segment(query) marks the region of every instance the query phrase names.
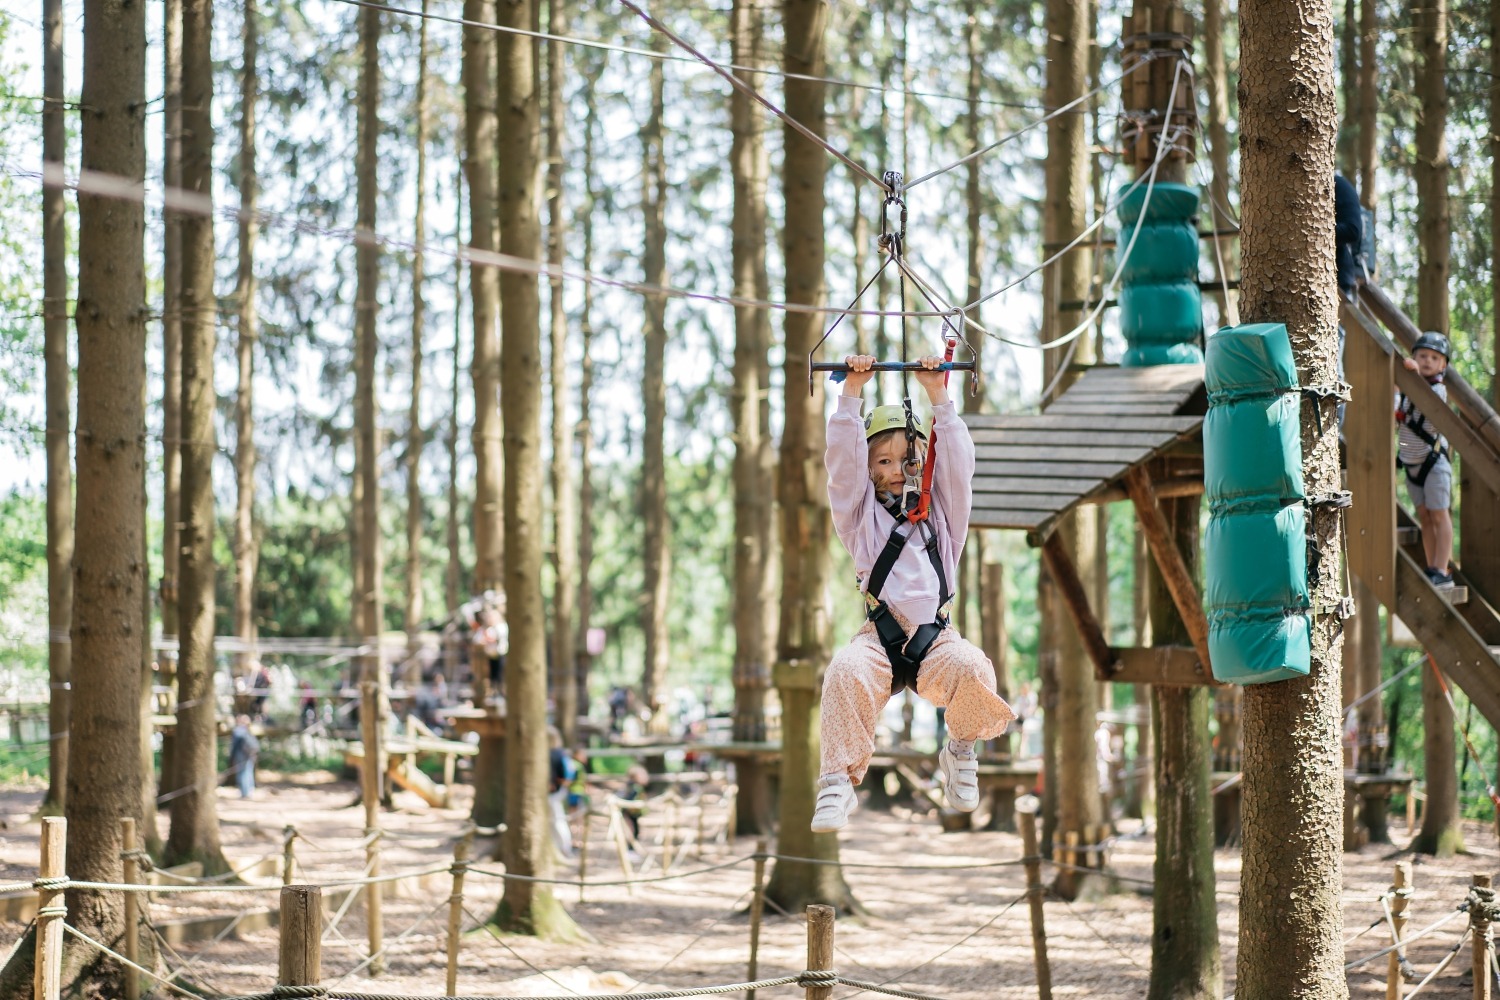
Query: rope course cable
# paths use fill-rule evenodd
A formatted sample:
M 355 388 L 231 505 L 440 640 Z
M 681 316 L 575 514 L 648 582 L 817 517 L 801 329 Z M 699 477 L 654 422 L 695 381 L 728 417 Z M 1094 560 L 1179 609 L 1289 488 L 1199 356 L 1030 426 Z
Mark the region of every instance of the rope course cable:
M 151 970 L 131 961 L 121 954 L 65 921 L 61 924 L 65 932 L 70 934 L 114 959 L 129 968 L 133 968 L 171 990 L 194 1000 L 207 1000 L 202 995 L 174 983 Z

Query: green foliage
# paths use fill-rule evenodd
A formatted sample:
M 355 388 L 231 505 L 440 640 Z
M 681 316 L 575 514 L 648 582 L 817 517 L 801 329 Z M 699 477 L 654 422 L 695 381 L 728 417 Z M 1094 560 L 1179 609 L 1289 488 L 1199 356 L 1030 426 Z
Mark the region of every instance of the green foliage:
M 42 319 L 41 231 L 40 188 L 32 181 L 4 172 L 0 178 L 0 290 L 0 445 L 24 454 L 41 445 L 42 422 L 41 389 L 43 332 Z M 28 71 L 11 37 L 18 27 L 14 21 L 0 17 L 0 162 L 10 165 L 32 164 L 39 148 L 39 100 L 18 94 Z
M 47 583 L 45 495 L 39 490 L 14 491 L 0 496 L 0 669 L 9 694 L 24 689 L 28 697 L 45 696 L 46 673 Z

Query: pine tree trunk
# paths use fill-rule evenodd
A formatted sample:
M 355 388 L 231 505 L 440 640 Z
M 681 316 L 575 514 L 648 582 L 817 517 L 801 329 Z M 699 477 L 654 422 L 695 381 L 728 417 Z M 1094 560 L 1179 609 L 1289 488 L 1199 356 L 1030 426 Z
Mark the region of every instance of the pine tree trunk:
M 665 295 L 649 294 L 645 298 L 644 374 L 643 379 L 644 428 L 641 500 L 643 525 L 644 595 L 642 620 L 645 642 L 645 661 L 642 679 L 642 701 L 650 713 L 648 732 L 666 734 L 668 721 L 665 702 L 669 644 L 667 625 L 671 553 L 666 503 L 664 438 L 666 409 L 664 368 L 666 339 Z M 643 280 L 650 285 L 666 284 L 665 168 L 662 120 L 664 112 L 664 77 L 662 61 L 653 59 L 650 70 L 651 113 L 642 131 L 642 202 L 644 219 Z M 652 34 L 653 51 L 665 51 L 666 40 L 658 33 Z
M 201 861 L 208 876 L 229 870 L 219 843 L 216 795 L 218 773 L 214 643 L 216 566 L 214 561 L 215 505 L 211 470 L 216 453 L 214 363 L 217 341 L 217 303 L 213 287 L 215 254 L 212 217 L 206 214 L 182 218 L 182 353 L 183 375 L 182 443 L 182 554 L 180 568 L 180 651 L 174 775 L 180 795 L 171 800 L 171 823 L 165 858 L 168 864 Z M 212 84 L 212 9 L 210 0 L 185 0 L 183 10 L 182 139 L 182 185 L 187 194 L 211 198 L 213 163 Z
M 501 589 L 505 527 L 501 514 L 503 475 L 498 319 L 499 273 L 491 267 L 470 267 L 470 289 L 474 341 L 471 367 L 475 405 L 472 445 L 475 461 L 475 493 L 473 511 L 473 539 L 475 554 L 473 592 L 478 593 Z M 496 142 L 495 71 L 496 33 L 476 25 L 495 21 L 495 0 L 465 0 L 463 55 L 465 169 L 470 195 L 470 245 L 480 251 L 494 251 L 500 246 L 495 201 Z
M 1379 15 L 1376 0 L 1361 0 L 1358 131 L 1359 188 L 1362 206 L 1374 212 L 1377 206 L 1377 167 L 1378 119 L 1377 48 L 1379 37 Z M 1492 60 L 1496 57 L 1492 46 Z
M 1343 0 L 1343 10 L 1339 25 L 1338 55 L 1339 59 L 1339 80 L 1342 112 L 1337 130 L 1336 151 L 1337 170 L 1347 178 L 1352 177 L 1357 169 L 1358 47 L 1356 0 Z
M 256 636 L 253 608 L 258 553 L 254 535 L 254 477 L 257 459 L 254 441 L 253 389 L 255 344 L 258 338 L 254 257 L 258 226 L 254 216 L 258 199 L 258 182 L 256 170 L 256 105 L 258 98 L 257 48 L 259 11 L 255 0 L 246 0 L 244 7 L 240 136 L 240 192 L 242 207 L 238 233 L 239 267 L 235 296 L 238 309 L 236 428 L 235 466 L 237 490 L 234 537 L 235 577 L 234 634 L 248 645 L 240 660 L 240 676 L 248 678 L 252 674 L 256 655 L 252 647 Z
M 1230 92 L 1224 42 L 1224 0 L 1204 0 L 1204 29 L 1203 33 L 1204 75 L 1208 101 L 1207 136 L 1212 168 L 1208 216 L 1216 233 L 1235 229 L 1235 222 L 1229 214 L 1231 181 L 1230 162 L 1231 144 L 1228 131 Z M 1215 275 L 1221 283 L 1230 282 L 1238 272 L 1239 240 L 1225 235 L 1203 246 L 1210 252 Z M 1229 305 L 1236 293 L 1226 288 L 1218 294 L 1222 323 L 1228 323 Z
M 545 878 L 552 872 L 552 851 L 547 796 L 549 771 L 546 711 L 545 616 L 542 598 L 543 480 L 541 409 L 540 297 L 538 277 L 508 270 L 501 275 L 503 401 L 506 427 L 504 513 L 510 531 L 504 581 L 507 596 L 510 643 L 506 672 L 506 826 L 501 846 L 507 873 Z M 499 112 L 499 134 L 505 137 L 498 178 L 501 252 L 530 261 L 542 260 L 538 194 L 540 123 L 535 38 L 498 34 L 496 106 Z M 508 879 L 492 921 L 504 930 L 556 940 L 574 939 L 578 930 L 546 884 Z M 503 28 L 536 30 L 532 0 L 516 0 L 500 5 L 498 22 Z
M 1236 997 L 1240 1000 L 1343 1000 L 1349 993 L 1342 968 L 1341 843 L 1343 784 L 1339 753 L 1339 620 L 1328 611 L 1338 598 L 1339 550 L 1336 515 L 1323 509 L 1309 515 L 1324 570 L 1315 589 L 1311 673 L 1305 678 L 1247 687 L 1244 693 L 1244 836 Z M 1337 312 L 1333 235 L 1333 188 L 1336 112 L 1331 0 L 1241 0 L 1242 306 L 1244 322 L 1285 322 L 1303 385 L 1327 385 L 1335 381 Z M 1304 474 L 1308 494 L 1329 492 L 1338 486 L 1335 400 L 1311 400 L 1302 403 Z
M 452 615 L 463 601 L 458 474 L 458 461 L 460 382 L 462 375 L 461 347 L 463 310 L 463 260 L 459 258 L 454 261 L 454 325 L 448 425 L 446 442 L 447 462 L 447 504 L 445 534 L 447 553 L 445 581 L 445 615 Z M 455 182 L 455 242 L 461 242 L 464 216 L 464 185 L 461 172 Z M 447 678 L 450 684 L 457 681 L 451 661 Z M 450 660 L 456 655 L 456 649 L 451 643 L 448 653 Z
M 810 396 L 805 390 L 805 360 L 821 333 L 822 317 L 814 313 L 785 313 L 784 424 L 780 462 L 782 552 L 781 605 L 774 679 L 783 709 L 778 853 L 838 862 L 837 834 L 813 834 L 810 829 L 820 757 L 820 698 L 822 674 L 830 655 L 826 601 L 830 569 L 831 518 L 820 468 L 825 440 L 823 389 L 820 384 Z M 824 268 L 826 151 L 788 127 L 784 131 L 783 183 L 785 206 L 783 252 L 786 263 L 785 298 L 790 302 L 821 304 L 825 297 Z M 850 911 L 856 904 L 837 864 L 813 864 L 777 860 L 765 895 L 785 911 L 799 914 L 808 903 L 821 903 Z M 825 26 L 828 7 L 817 0 L 783 0 L 784 47 L 783 68 L 787 73 L 815 77 L 825 75 Z M 817 80 L 786 78 L 785 106 L 789 116 L 825 136 L 825 85 Z
M 592 657 L 589 652 L 588 637 L 593 605 L 593 593 L 590 582 L 593 553 L 593 440 L 591 416 L 591 401 L 594 383 L 592 310 L 594 284 L 585 282 L 580 317 L 581 348 L 579 416 L 575 429 L 578 451 L 578 494 L 577 523 L 578 552 L 577 591 L 576 688 L 579 714 L 589 714 L 588 681 Z M 596 203 L 594 145 L 597 123 L 594 76 L 586 74 L 583 88 L 585 108 L 583 162 L 586 208 L 582 215 L 582 270 L 590 272 L 593 265 L 594 237 L 593 222 Z
M 766 602 L 771 525 L 770 444 L 762 427 L 762 375 L 771 338 L 770 315 L 760 308 L 735 308 L 735 365 L 731 404 L 735 425 L 734 488 L 735 492 L 734 613 L 736 652 L 733 674 L 735 699 L 732 736 L 736 742 L 763 742 L 768 739 L 766 709 L 772 651 L 764 623 L 773 607 Z M 742 92 L 733 89 L 730 96 L 734 195 L 733 244 L 736 296 L 766 300 L 770 288 L 766 262 L 766 192 L 769 174 L 762 113 Z M 737 834 L 769 832 L 774 813 L 770 768 L 766 762 L 747 758 L 737 765 Z M 731 13 L 731 59 L 737 66 L 758 66 L 762 60 L 762 13 L 751 0 L 735 0 Z M 749 85 L 760 87 L 761 74 L 741 72 Z
M 1098 696 L 1093 667 L 1071 623 L 1047 573 L 1042 570 L 1041 604 L 1055 619 L 1056 708 L 1048 711 L 1048 721 L 1057 741 L 1056 822 L 1059 833 L 1078 833 L 1083 842 L 1103 818 L 1096 762 L 1095 728 Z M 1085 115 L 1062 115 L 1048 122 L 1044 232 L 1047 245 L 1064 245 L 1087 225 L 1089 158 Z M 1047 7 L 1047 105 L 1054 107 L 1070 102 L 1086 92 L 1091 37 L 1087 5 L 1066 0 L 1049 0 Z M 1083 247 L 1060 260 L 1046 286 L 1053 296 L 1044 306 L 1044 330 L 1049 340 L 1067 334 L 1083 317 L 1082 309 L 1061 310 L 1060 302 L 1082 302 L 1088 295 L 1090 278 L 1089 253 Z M 1086 506 L 1063 518 L 1057 530 L 1085 585 L 1092 591 L 1096 574 L 1097 510 Z M 1047 351 L 1044 369 L 1048 382 L 1072 359 L 1076 364 L 1094 361 L 1093 341 L 1086 333 L 1067 346 Z M 1068 900 L 1088 891 L 1083 873 L 1067 868 L 1058 868 L 1053 889 Z M 1064 375 L 1059 391 L 1068 383 Z
M 562 278 L 556 277 L 550 283 L 550 292 L 551 470 L 553 500 L 554 582 L 551 634 L 551 683 L 556 724 L 566 746 L 577 746 L 577 704 L 573 616 L 576 593 L 577 546 L 572 478 L 572 430 L 569 412 L 568 355 L 569 330 Z M 548 138 L 548 260 L 559 269 L 566 259 L 565 157 L 563 131 L 567 115 L 564 48 L 559 42 L 548 42 Z M 564 0 L 548 0 L 549 32 L 555 35 L 566 35 L 569 26 Z
M 1433 0 L 1413 9 L 1421 58 L 1419 78 L 1421 113 L 1417 128 L 1417 156 L 1414 166 L 1418 197 L 1418 322 L 1422 329 L 1449 332 L 1450 217 L 1448 193 L 1448 152 L 1445 134 L 1448 102 L 1446 92 L 1447 0 Z M 1435 673 L 1424 669 L 1422 679 L 1425 772 L 1427 777 L 1427 797 L 1421 830 L 1412 846 L 1419 852 L 1447 856 L 1464 847 L 1458 819 L 1455 722 Z
M 417 168 L 415 182 L 414 242 L 416 246 L 412 262 L 412 328 L 410 350 L 411 397 L 409 403 L 405 462 L 406 482 L 406 555 L 403 627 L 407 637 L 410 661 L 416 665 L 417 635 L 423 614 L 422 561 L 421 547 L 423 536 L 424 517 L 420 477 L 421 458 L 425 437 L 421 422 L 422 371 L 425 363 L 425 211 L 427 172 L 428 119 L 427 98 L 428 22 L 426 15 L 428 0 L 422 0 L 423 17 L 420 22 L 416 111 Z
M 1489 117 L 1489 147 L 1491 162 L 1490 236 L 1491 258 L 1491 288 L 1492 302 L 1500 301 L 1500 249 L 1500 212 L 1495 212 L 1493 206 L 1500 205 L 1500 87 L 1492 87 L 1490 92 Z M 1500 4 L 1491 3 L 1489 28 L 1490 48 L 1490 72 L 1492 81 L 1500 81 Z M 1491 307 L 1491 356 L 1500 370 L 1500 308 Z M 1494 404 L 1500 408 L 1500 375 L 1492 377 L 1492 395 Z M 1370 19 L 1374 19 L 1373 7 L 1375 0 L 1364 0 L 1365 6 L 1371 8 Z M 1371 87 L 1372 118 L 1373 114 L 1373 81 Z M 1376 29 L 1372 24 L 1368 30 L 1373 34 Z M 1373 200 L 1366 195 L 1365 199 L 1368 204 Z M 1373 77 L 1373 55 L 1370 73 Z M 1373 188 L 1373 156 L 1372 152 L 1372 184 Z
M 70 631 L 73 595 L 73 507 L 71 461 L 71 371 L 68 354 L 68 299 L 66 197 L 60 176 L 50 180 L 43 188 L 44 324 L 47 490 L 46 494 L 49 660 L 49 786 L 40 810 L 41 815 L 63 815 L 66 799 L 71 662 Z M 63 171 L 66 154 L 63 11 L 62 0 L 44 0 L 43 17 L 45 38 L 44 61 L 43 151 L 44 171 Z

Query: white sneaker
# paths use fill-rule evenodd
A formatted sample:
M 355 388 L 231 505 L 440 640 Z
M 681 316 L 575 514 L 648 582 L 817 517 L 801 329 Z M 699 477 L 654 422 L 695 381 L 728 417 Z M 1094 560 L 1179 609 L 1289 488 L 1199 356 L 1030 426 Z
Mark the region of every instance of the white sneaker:
M 858 807 L 857 797 L 852 785 L 846 778 L 834 777 L 819 777 L 815 811 L 811 824 L 812 832 L 819 833 L 836 832 L 846 827 L 849 815 Z
M 951 807 L 962 812 L 973 812 L 979 803 L 979 793 L 977 777 L 978 761 L 977 754 L 957 755 L 945 744 L 939 755 L 939 764 L 942 775 L 946 799 Z

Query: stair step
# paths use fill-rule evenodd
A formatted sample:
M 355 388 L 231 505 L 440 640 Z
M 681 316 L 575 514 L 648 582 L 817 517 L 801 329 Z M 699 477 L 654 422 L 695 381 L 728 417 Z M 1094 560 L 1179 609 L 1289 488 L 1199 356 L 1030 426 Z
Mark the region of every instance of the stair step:
M 1421 540 L 1421 532 L 1419 527 L 1413 526 L 1401 526 L 1396 529 L 1397 543 L 1402 546 L 1419 544 Z
M 1450 605 L 1456 606 L 1466 604 L 1469 597 L 1467 586 L 1457 585 L 1450 588 L 1438 588 L 1438 593 L 1444 597 Z

